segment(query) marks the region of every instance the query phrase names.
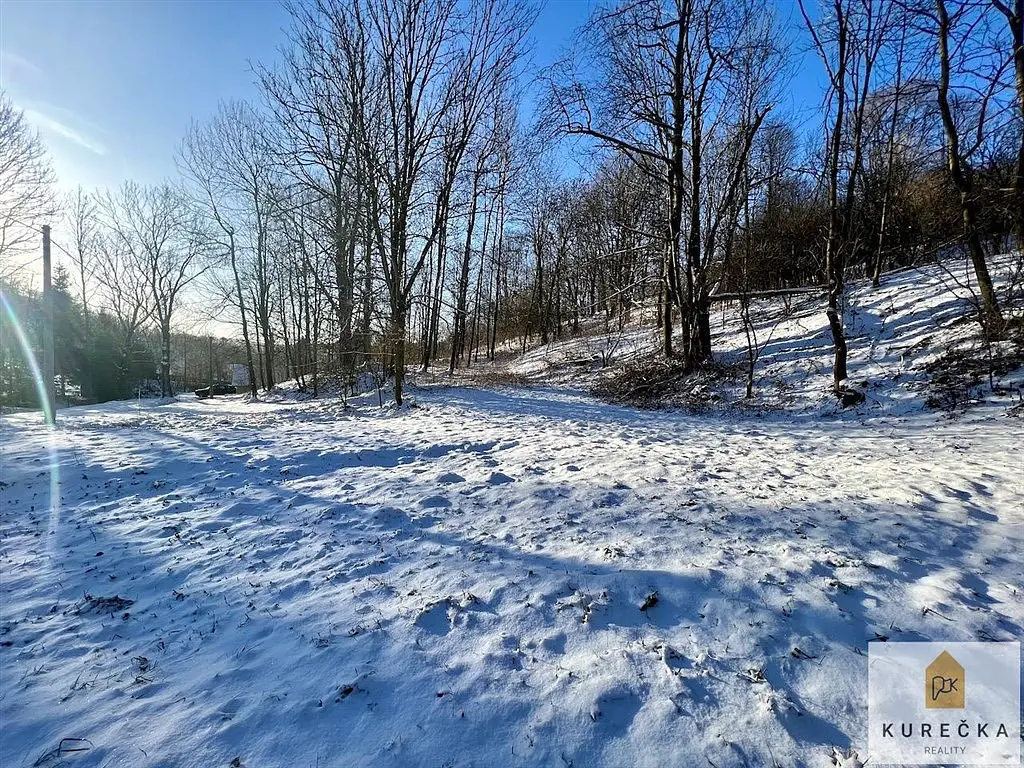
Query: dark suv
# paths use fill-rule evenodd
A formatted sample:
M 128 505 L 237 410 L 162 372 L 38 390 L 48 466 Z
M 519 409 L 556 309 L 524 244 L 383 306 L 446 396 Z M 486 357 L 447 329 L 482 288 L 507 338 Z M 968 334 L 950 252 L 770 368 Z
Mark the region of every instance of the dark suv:
M 202 400 L 213 396 L 235 394 L 237 389 L 231 384 L 222 382 L 219 382 L 194 390 L 195 395 Z

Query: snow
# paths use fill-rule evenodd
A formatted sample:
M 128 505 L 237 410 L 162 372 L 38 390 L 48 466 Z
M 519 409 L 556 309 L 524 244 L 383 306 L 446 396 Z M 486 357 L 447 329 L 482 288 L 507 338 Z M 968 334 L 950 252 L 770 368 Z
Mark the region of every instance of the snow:
M 925 410 L 839 419 L 668 414 L 607 405 L 571 389 L 543 387 L 491 390 L 427 387 L 415 392 L 416 408 L 377 408 L 375 394 L 361 401 L 222 398 L 116 404 L 62 410 L 58 428 L 48 431 L 36 414 L 9 414 L 0 421 L 0 761 L 4 766 L 663 765 L 860 765 L 866 756 L 866 653 L 868 640 L 1012 640 L 1024 635 L 1024 492 L 1019 421 L 989 410 L 953 423 Z
M 924 368 L 951 350 L 968 346 L 980 327 L 972 318 L 977 313 L 970 269 L 965 260 L 953 260 L 884 274 L 880 287 L 874 288 L 868 280 L 852 281 L 846 299 L 845 315 L 850 382 L 865 392 L 868 400 L 856 411 L 858 417 L 895 417 L 922 411 L 931 375 Z M 832 343 L 821 294 L 792 296 L 788 305 L 781 297 L 752 301 L 759 353 L 755 379 L 756 407 L 817 416 L 834 415 L 841 410 L 831 392 Z M 653 325 L 653 307 L 637 313 L 621 331 L 593 319 L 582 326 L 581 333 L 532 348 L 506 365 L 510 372 L 536 382 L 558 382 L 587 388 L 617 368 L 655 354 L 661 347 L 659 332 Z M 744 397 L 747 344 L 737 303 L 716 303 L 711 313 L 713 345 L 718 362 L 742 369 L 714 394 L 721 404 L 750 408 Z M 974 399 L 999 412 L 1020 403 L 1024 384 L 1024 367 L 995 378 L 1005 393 L 974 393 Z M 990 269 L 1004 305 L 1010 285 L 1019 285 L 1019 257 L 1013 253 L 993 258 Z

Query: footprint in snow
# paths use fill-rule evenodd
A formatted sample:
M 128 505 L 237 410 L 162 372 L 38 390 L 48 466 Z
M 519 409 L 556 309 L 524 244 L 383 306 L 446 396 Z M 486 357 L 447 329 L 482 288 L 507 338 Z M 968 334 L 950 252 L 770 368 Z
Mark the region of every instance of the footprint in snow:
M 619 506 L 623 503 L 623 499 L 622 495 L 612 492 L 607 492 L 594 502 L 594 506 L 598 508 Z
M 433 635 L 445 635 L 453 629 L 456 612 L 447 600 L 430 603 L 423 607 L 412 623 Z
M 513 478 L 501 472 L 492 472 L 487 482 L 491 485 L 502 485 L 516 482 Z
M 451 501 L 446 497 L 439 495 L 431 495 L 420 500 L 419 505 L 423 509 L 446 508 L 452 505 Z
M 596 723 L 602 720 L 603 728 L 615 734 L 619 734 L 628 732 L 643 703 L 640 697 L 633 691 L 623 686 L 617 686 L 602 694 L 590 708 L 590 717 Z
M 661 650 L 661 657 L 663 662 L 670 671 L 674 674 L 680 674 L 681 670 L 692 668 L 693 663 L 682 654 L 668 644 L 664 644 Z
M 564 654 L 566 645 L 567 637 L 563 631 L 545 638 L 541 642 L 541 646 L 547 651 L 558 654 Z

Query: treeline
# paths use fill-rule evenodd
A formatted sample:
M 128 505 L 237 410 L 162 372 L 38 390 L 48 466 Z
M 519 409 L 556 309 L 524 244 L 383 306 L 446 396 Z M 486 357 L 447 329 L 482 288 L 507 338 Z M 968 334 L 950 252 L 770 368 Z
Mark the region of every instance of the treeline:
M 716 295 L 738 295 L 745 324 L 757 321 L 750 297 L 760 291 L 820 286 L 835 349 L 833 391 L 848 397 L 844 308 L 847 281 L 864 276 L 878 283 L 886 270 L 961 253 L 971 261 L 980 330 L 989 342 L 1005 337 L 1011 324 L 988 271 L 990 257 L 1024 241 L 1024 51 L 1021 0 L 829 0 L 785 20 L 755 0 L 632 0 L 599 5 L 563 59 L 539 73 L 528 70 L 528 34 L 538 8 L 516 0 L 306 0 L 288 5 L 293 24 L 278 64 L 256 68 L 263 101 L 223 103 L 214 117 L 192 125 L 176 153 L 180 177 L 152 188 L 128 182 L 116 191 L 72 194 L 58 238 L 70 256 L 83 312 L 108 317 L 115 328 L 158 333 L 161 389 L 171 392 L 175 325 L 184 300 L 235 324 L 253 393 L 286 377 L 315 385 L 326 372 L 353 378 L 369 366 L 389 376 L 400 404 L 406 367 L 438 365 L 450 370 L 578 331 L 583 320 L 597 316 L 622 327 L 643 310 L 657 318 L 663 353 L 694 369 L 713 360 L 710 308 Z M 828 78 L 811 120 L 786 112 L 795 61 L 808 49 Z M 567 180 L 558 165 L 572 154 L 589 170 Z
M 55 356 L 56 393 L 63 402 L 122 399 L 136 394 L 139 383 L 152 378 L 156 363 L 155 350 L 143 331 L 126 333 L 115 317 L 103 311 L 85 317 L 71 287 L 67 271 L 58 267 L 53 280 L 53 328 Z M 0 406 L 26 407 L 39 404 L 40 370 L 34 370 L 29 361 L 41 361 L 45 306 L 39 293 L 7 287 L 3 294 L 3 332 L 0 336 Z
M 877 277 L 884 267 L 964 248 L 974 268 L 982 327 L 988 339 L 1001 339 L 1007 328 L 987 267 L 991 251 L 1006 247 L 1009 231 L 1024 242 L 1024 57 L 1021 3 L 882 0 L 833 0 L 815 7 L 799 2 L 804 34 L 829 79 L 818 124 L 800 149 L 793 127 L 779 109 L 791 73 L 785 64 L 795 53 L 788 30 L 761 3 L 691 0 L 669 3 L 642 0 L 599 9 L 580 37 L 573 57 L 550 71 L 547 115 L 553 128 L 586 137 L 627 159 L 657 190 L 663 206 L 654 234 L 660 235 L 664 354 L 673 355 L 673 317 L 681 317 L 682 358 L 692 368 L 711 360 L 710 298 L 723 288 L 746 293 L 758 287 L 823 284 L 828 292 L 825 310 L 835 348 L 833 390 L 847 398 L 844 304 L 847 279 L 859 273 Z
M 55 392 L 60 406 L 160 395 L 159 376 L 160 333 L 152 327 L 133 328 L 122 325 L 115 316 L 104 309 L 87 312 L 72 287 L 69 272 L 58 265 L 53 280 L 53 328 L 55 356 Z M 40 293 L 7 285 L 2 294 L 3 332 L 0 336 L 0 407 L 31 407 L 39 405 L 39 370 L 34 370 L 30 361 L 42 361 L 45 304 Z M 176 332 L 172 336 L 171 380 L 173 392 L 187 391 L 212 382 L 245 383 L 236 367 L 245 355 L 238 340 Z

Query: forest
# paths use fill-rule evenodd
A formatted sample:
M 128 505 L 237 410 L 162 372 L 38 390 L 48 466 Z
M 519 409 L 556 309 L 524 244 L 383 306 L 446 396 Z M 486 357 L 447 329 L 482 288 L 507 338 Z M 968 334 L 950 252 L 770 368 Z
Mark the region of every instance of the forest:
M 662 356 L 689 373 L 716 361 L 709 316 L 719 302 L 753 328 L 764 296 L 813 291 L 829 324 L 833 356 L 828 388 L 846 404 L 861 397 L 849 384 L 844 304 L 849 280 L 867 278 L 878 286 L 893 269 L 965 258 L 977 337 L 989 345 L 1020 337 L 1020 257 L 1008 287 L 997 291 L 988 265 L 1024 241 L 1024 59 L 1021 0 L 800 0 L 791 16 L 752 0 L 635 0 L 598 4 L 559 61 L 539 69 L 531 64 L 531 29 L 539 7 L 519 0 L 296 0 L 287 4 L 291 24 L 278 61 L 252 64 L 261 99 L 223 101 L 213 116 L 197 117 L 174 150 L 177 175 L 157 185 L 126 182 L 113 189 L 61 189 L 38 133 L 9 97 L 0 96 L 0 270 L 5 313 L 0 368 L 0 403 L 24 407 L 34 403 L 33 375 L 22 347 L 39 351 L 45 304 L 25 263 L 39 253 L 41 225 L 51 225 L 57 265 L 52 296 L 58 389 L 68 403 L 178 392 L 239 370 L 253 397 L 287 379 L 316 394 L 323 385 L 353 389 L 364 372 L 387 384 L 400 406 L 408 370 L 454 373 L 577 333 L 587 320 L 621 328 L 643 315 L 658 328 Z M 823 89 L 798 113 L 789 100 L 796 51 L 811 53 L 825 74 Z M 189 331 L 198 316 L 220 323 L 218 337 Z
M 943 764 L 1021 766 L 1021 642 L 1024 632 L 1024 0 L 328 0 L 153 2 L 0 0 L 0 76 L 27 57 L 0 95 L 0 765 L 48 768 L 420 766 L 834 768 Z M 271 55 L 267 36 L 281 18 L 281 46 Z

